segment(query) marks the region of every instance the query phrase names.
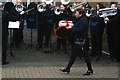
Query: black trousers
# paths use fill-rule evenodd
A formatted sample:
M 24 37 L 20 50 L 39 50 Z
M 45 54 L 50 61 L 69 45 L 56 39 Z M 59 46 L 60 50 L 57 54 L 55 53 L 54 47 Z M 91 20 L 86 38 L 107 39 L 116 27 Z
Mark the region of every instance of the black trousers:
M 45 47 L 45 48 L 49 47 L 50 43 L 51 35 L 51 28 L 46 28 L 46 26 L 42 24 L 40 26 L 44 28 L 38 28 L 38 32 L 37 36 L 38 34 L 37 38 L 38 36 L 37 42 L 38 40 L 38 45 L 40 48 Z
M 88 69 L 88 70 L 92 70 L 91 63 L 89 58 L 88 49 L 88 45 L 85 45 L 83 48 L 83 51 L 82 48 L 83 47 L 77 46 L 79 45 L 74 45 L 72 52 L 70 57 L 69 62 L 66 68 L 67 70 L 71 70 L 70 69 L 74 63 L 76 59 L 76 57 L 80 56 L 79 57 L 81 58 L 83 56 L 87 65 Z
M 23 41 L 23 28 L 22 30 L 20 29 L 14 29 L 13 32 L 13 41 L 15 45 L 15 46 L 19 46 L 22 41 Z
M 110 56 L 112 59 L 114 57 L 118 60 L 120 60 L 120 41 L 119 34 L 120 32 L 112 32 L 107 34 L 108 44 Z
M 23 32 L 24 26 L 24 22 L 23 20 L 20 24 L 20 28 L 18 29 L 13 29 L 13 41 L 16 47 L 17 46 L 18 47 L 23 40 Z
M 6 62 L 7 56 L 7 46 L 8 40 L 8 36 L 2 36 L 2 63 L 4 64 Z
M 104 29 L 105 28 L 101 28 L 96 26 L 97 27 L 93 27 L 89 28 L 92 30 L 90 30 L 91 36 L 91 41 L 92 53 L 90 54 L 95 55 L 101 55 L 102 53 L 102 40 Z
M 57 38 L 57 49 L 60 49 L 61 47 L 65 49 L 66 47 L 66 39 L 61 39 Z

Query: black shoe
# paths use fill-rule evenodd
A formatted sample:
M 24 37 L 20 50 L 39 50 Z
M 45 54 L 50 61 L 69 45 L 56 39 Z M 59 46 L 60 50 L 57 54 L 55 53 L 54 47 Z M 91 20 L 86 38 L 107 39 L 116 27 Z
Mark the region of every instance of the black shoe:
M 96 61 L 100 61 L 100 56 L 97 56 L 95 60 Z
M 67 72 L 68 75 L 70 72 L 70 70 L 64 69 L 58 69 L 63 72 Z
M 114 59 L 111 60 L 114 62 L 119 62 L 120 60 Z
M 89 70 L 84 74 L 82 75 L 88 75 L 93 74 L 93 70 Z
M 61 49 L 59 48 L 55 48 L 55 51 L 59 51 Z
M 8 62 L 3 62 L 2 65 L 6 65 L 10 63 L 7 61 Z
M 50 53 L 51 52 L 50 48 L 45 48 L 44 51 L 44 53 Z
M 112 62 L 116 62 L 117 61 L 115 57 L 114 56 L 111 60 Z
M 40 46 L 36 45 L 36 50 L 41 50 L 43 48 Z

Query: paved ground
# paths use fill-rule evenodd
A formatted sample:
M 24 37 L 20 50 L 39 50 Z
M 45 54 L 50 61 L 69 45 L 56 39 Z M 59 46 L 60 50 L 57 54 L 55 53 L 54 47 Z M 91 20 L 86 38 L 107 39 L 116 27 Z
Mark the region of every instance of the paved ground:
M 37 51 L 33 49 L 31 50 L 20 50 L 16 49 L 14 52 L 15 58 L 9 57 L 8 58 L 11 64 L 3 66 L 2 73 L 2 77 L 5 78 L 116 78 L 120 77 L 117 75 L 119 74 L 118 63 L 112 62 L 110 61 L 106 55 L 103 55 L 103 57 L 100 62 L 95 62 L 95 59 L 91 57 L 92 61 L 93 68 L 94 70 L 94 74 L 89 76 L 83 76 L 82 74 L 87 70 L 86 67 L 85 63 L 83 59 L 79 60 L 79 57 L 76 61 L 76 62 L 72 68 L 70 74 L 61 73 L 59 70 L 65 68 L 69 59 L 69 55 L 65 55 L 61 53 L 54 53 L 56 52 L 49 54 L 45 54 L 40 51 Z
M 102 55 L 101 60 L 102 61 L 96 62 L 94 57 L 91 57 L 92 64 L 93 66 L 94 74 L 89 76 L 83 76 L 82 74 L 86 72 L 86 65 L 84 61 L 84 59 L 80 59 L 78 58 L 72 68 L 70 74 L 62 73 L 58 70 L 65 68 L 68 62 L 70 56 L 69 55 L 65 55 L 61 52 L 57 52 L 53 50 L 52 50 L 51 54 L 45 54 L 40 50 L 36 50 L 34 46 L 33 47 L 32 49 L 28 48 L 28 46 L 30 43 L 30 30 L 26 30 L 27 33 L 24 34 L 25 38 L 24 37 L 25 44 L 24 44 L 19 48 L 15 48 L 13 51 L 15 57 L 13 58 L 9 56 L 9 49 L 8 52 L 8 59 L 10 62 L 10 64 L 6 65 L 3 66 L 2 71 L 2 76 L 3 80 L 16 80 L 18 79 L 23 80 L 27 80 L 27 78 L 29 78 L 28 80 L 40 80 L 36 78 L 40 78 L 43 80 L 49 79 L 52 80 L 58 80 L 56 79 L 65 80 L 86 80 L 84 79 L 93 80 L 108 80 L 106 79 L 113 80 L 118 80 L 118 79 L 120 76 L 120 71 L 118 63 L 114 62 L 112 62 L 107 58 L 110 57 L 106 55 Z M 33 37 L 34 38 L 33 41 L 34 45 L 36 44 L 36 30 L 34 30 Z M 56 42 L 54 41 L 56 40 L 52 40 L 52 43 Z M 52 45 L 54 45 L 53 43 Z M 21 78 L 23 79 L 20 79 Z

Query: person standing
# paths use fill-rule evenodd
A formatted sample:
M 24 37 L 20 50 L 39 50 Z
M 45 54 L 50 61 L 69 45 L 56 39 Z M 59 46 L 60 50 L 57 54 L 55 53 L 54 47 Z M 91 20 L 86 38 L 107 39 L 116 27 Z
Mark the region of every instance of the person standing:
M 7 60 L 7 51 L 8 37 L 8 27 L 9 19 L 8 12 L 9 11 L 5 10 L 5 7 L 3 11 L 0 11 L 1 14 L 2 12 L 2 65 L 9 64 L 9 62 Z
M 9 0 L 9 2 L 6 2 L 4 6 L 4 9 L 6 12 L 7 10 L 9 14 L 10 13 L 12 8 L 14 7 L 14 2 L 13 4 L 12 0 Z
M 88 75 L 93 74 L 93 71 L 89 57 L 88 51 L 89 47 L 88 43 L 89 45 L 88 38 L 88 21 L 86 15 L 85 17 L 85 12 L 81 7 L 79 10 L 78 8 L 75 12 L 76 19 L 77 19 L 75 23 L 74 22 L 74 27 L 70 29 L 70 30 L 74 32 L 74 38 L 75 36 L 74 41 L 74 43 L 71 55 L 69 61 L 69 62 L 66 68 L 64 69 L 60 69 L 60 71 L 69 73 L 70 71 L 70 69 L 74 63 L 77 56 L 79 56 L 81 58 L 83 56 L 87 65 L 88 69 L 88 71 L 84 74 L 82 75 Z
M 50 51 L 51 43 L 51 31 L 52 33 L 54 26 L 54 21 L 55 23 L 54 19 L 55 21 L 55 15 L 54 11 L 52 7 L 52 5 L 48 4 L 47 3 L 46 8 L 45 14 L 46 13 L 45 17 L 46 21 L 45 19 L 46 25 L 45 34 L 45 38 L 44 49 L 44 53 L 50 53 L 51 49 Z
M 24 41 L 23 41 L 23 29 L 24 29 L 24 14 L 20 14 L 22 11 L 20 11 L 19 10 L 17 11 L 16 6 L 17 8 L 21 5 L 23 5 L 23 3 L 22 0 L 17 0 L 17 2 L 16 5 L 11 9 L 11 14 L 10 14 L 10 21 L 20 21 L 20 25 L 18 29 L 16 28 L 16 29 L 13 29 L 13 43 L 14 43 L 15 47 L 19 47 L 21 45 L 22 42 L 24 43 Z M 25 8 L 23 7 L 23 10 L 25 10 Z M 18 6 L 18 7 L 17 7 Z
M 46 35 L 46 10 L 45 12 L 46 6 L 46 2 L 45 4 L 44 2 L 40 4 L 40 9 L 42 6 L 43 10 L 44 11 L 38 11 L 38 25 L 37 38 L 37 48 L 38 50 L 44 48 L 45 44 L 44 46 L 44 37 L 46 40 L 45 36 L 46 38 L 45 33 Z
M 120 60 L 120 46 L 119 48 L 120 44 L 120 40 L 119 42 L 120 38 L 119 36 L 120 30 L 120 22 L 119 24 L 120 18 L 120 3 L 118 3 L 117 14 L 113 16 L 109 16 L 108 19 L 109 19 L 107 23 L 107 30 L 106 28 L 108 43 L 109 51 L 111 60 L 117 62 L 119 62 Z M 116 8 L 116 4 L 114 3 L 112 3 L 111 6 L 111 8 Z
M 98 14 L 99 9 L 100 9 L 104 8 L 103 4 L 99 3 L 97 3 L 97 6 L 95 12 L 91 17 L 91 24 L 90 28 L 91 40 L 91 49 L 92 47 L 91 54 L 92 56 L 96 56 L 96 61 L 99 61 L 99 59 L 102 53 L 102 41 L 103 33 L 105 28 L 105 24 L 104 19 L 105 18 L 99 17 L 99 12 Z
M 66 7 L 66 5 L 62 4 L 60 6 L 60 14 L 57 16 L 58 20 L 56 23 L 57 23 L 57 27 L 59 22 L 59 21 L 64 20 L 70 20 L 70 15 L 67 10 Z M 68 40 L 64 39 L 57 38 L 57 50 L 56 48 L 57 51 L 61 49 L 61 47 L 63 51 L 66 55 L 67 54 L 67 50 L 66 45 L 67 45 L 67 41 Z
M 28 14 L 36 14 L 37 12 L 37 4 L 33 1 L 35 0 L 31 0 L 30 4 L 28 6 L 28 10 L 33 8 L 33 10 L 29 11 Z

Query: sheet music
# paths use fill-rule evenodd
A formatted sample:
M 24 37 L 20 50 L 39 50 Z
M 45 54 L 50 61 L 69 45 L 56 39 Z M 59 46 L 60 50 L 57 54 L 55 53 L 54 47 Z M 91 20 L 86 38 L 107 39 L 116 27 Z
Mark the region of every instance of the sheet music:
M 8 28 L 15 28 L 19 29 L 20 23 L 20 21 L 16 21 L 16 22 L 9 21 Z

